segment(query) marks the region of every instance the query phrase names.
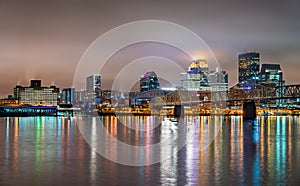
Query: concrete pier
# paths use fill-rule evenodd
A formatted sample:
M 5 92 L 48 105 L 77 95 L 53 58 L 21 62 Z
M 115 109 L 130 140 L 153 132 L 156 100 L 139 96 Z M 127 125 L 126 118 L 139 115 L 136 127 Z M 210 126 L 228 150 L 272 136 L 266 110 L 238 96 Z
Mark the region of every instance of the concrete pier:
M 256 117 L 256 106 L 254 101 L 250 101 L 252 102 L 244 102 L 243 107 L 243 118 L 246 119 L 255 119 Z
M 174 117 L 179 117 L 184 116 L 184 107 L 181 105 L 175 105 L 174 108 Z

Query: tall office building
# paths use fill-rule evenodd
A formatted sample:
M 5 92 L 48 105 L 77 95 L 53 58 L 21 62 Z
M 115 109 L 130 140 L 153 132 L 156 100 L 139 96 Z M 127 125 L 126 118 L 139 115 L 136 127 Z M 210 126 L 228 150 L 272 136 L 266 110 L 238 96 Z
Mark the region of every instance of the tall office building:
M 267 83 L 272 85 L 279 86 L 283 83 L 284 83 L 283 76 L 283 75 L 280 64 L 262 64 L 260 77 L 260 81 L 264 83 Z
M 35 106 L 37 105 L 50 106 L 57 106 L 59 95 L 59 88 L 58 88 L 54 86 L 46 87 L 42 87 L 41 84 L 41 80 L 31 80 L 31 83 L 29 87 L 23 87 L 19 85 L 17 85 L 14 89 L 14 97 L 19 100 L 20 105 L 21 104 L 31 105 Z
M 282 87 L 276 90 L 280 90 L 275 92 L 274 92 L 277 97 L 281 97 L 284 93 L 284 88 L 285 82 L 283 79 L 283 72 L 282 72 L 280 64 L 262 64 L 260 76 L 260 82 L 265 85 L 269 86 L 273 86 L 280 87 Z M 269 101 L 269 103 L 276 103 L 277 105 L 282 104 L 286 101 L 283 100 L 272 100 L 274 101 Z
M 238 58 L 238 75 L 239 85 L 242 87 L 249 88 L 253 88 L 254 84 L 258 82 L 259 80 L 259 74 L 260 58 L 260 54 L 255 52 L 247 52 L 249 53 L 244 53 L 239 55 Z
M 211 90 L 216 91 L 224 91 L 228 90 L 228 73 L 225 71 L 219 71 L 218 68 L 214 71 L 210 72 L 209 77 L 209 85 L 211 89 Z
M 74 102 L 75 90 L 74 88 L 65 88 L 67 89 L 63 89 L 61 92 L 60 101 L 60 103 L 67 104 L 72 104 L 73 106 Z
M 208 77 L 209 74 L 208 65 L 205 60 L 193 60 L 188 69 L 186 73 L 181 73 L 180 78 L 181 82 L 181 86 L 186 90 L 193 91 L 205 90 L 209 90 L 209 86 Z
M 141 76 L 140 81 L 140 92 L 148 91 L 151 90 L 160 89 L 160 87 L 157 76 L 155 72 L 151 71 L 152 72 L 146 72 L 145 75 Z
M 97 74 L 93 74 L 95 75 L 91 75 L 86 78 L 86 89 L 87 91 L 91 91 L 100 90 L 101 88 L 101 75 Z
M 97 74 L 95 74 L 88 76 L 86 79 L 86 90 L 88 94 L 89 99 L 92 100 L 96 97 L 99 97 L 100 92 L 101 88 L 101 75 Z

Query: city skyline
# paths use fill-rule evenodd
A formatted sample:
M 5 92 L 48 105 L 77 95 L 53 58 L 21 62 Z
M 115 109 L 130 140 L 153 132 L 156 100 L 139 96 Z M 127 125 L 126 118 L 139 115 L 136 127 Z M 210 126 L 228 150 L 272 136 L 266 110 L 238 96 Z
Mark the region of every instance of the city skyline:
M 225 70 L 221 71 L 218 67 L 214 70 L 209 70 L 207 62 L 204 58 L 198 59 L 194 58 L 191 62 L 189 66 L 186 67 L 186 71 L 180 74 L 180 78 L 181 84 L 171 87 L 167 87 L 172 85 L 168 82 L 163 79 L 158 78 L 155 71 L 147 72 L 143 75 L 140 76 L 139 82 L 134 84 L 134 87 L 139 86 L 140 90 L 136 89 L 131 89 L 132 91 L 139 92 L 148 91 L 146 90 L 142 90 L 144 86 L 149 87 L 144 84 L 144 79 L 152 78 L 155 77 L 156 85 L 150 85 L 155 87 L 148 89 L 176 90 L 176 88 L 183 88 L 189 91 L 196 90 L 195 86 L 199 88 L 215 86 L 216 83 L 223 88 L 227 88 L 223 90 L 228 90 L 228 75 Z M 281 70 L 280 64 L 270 64 L 265 63 L 263 64 L 258 64 L 259 68 L 255 77 L 257 76 L 256 81 L 261 83 L 265 83 L 269 81 L 269 83 L 274 83 L 274 79 L 280 82 L 286 82 L 283 79 L 283 73 Z M 112 89 L 101 89 L 102 80 L 101 82 L 102 76 L 101 74 L 91 74 L 86 77 L 85 89 L 76 89 L 78 91 L 84 91 L 92 93 L 93 97 L 95 92 L 103 90 L 114 90 Z M 182 75 L 189 74 L 197 74 L 202 72 L 203 70 L 208 74 L 204 75 L 206 79 L 206 85 L 203 85 L 192 83 L 194 88 L 190 89 L 182 84 Z M 34 82 L 37 87 L 45 87 L 44 85 L 42 86 L 41 81 L 43 80 L 29 79 L 30 87 L 32 87 Z M 241 56 L 247 55 L 251 55 L 254 53 L 250 52 L 248 53 L 243 53 L 239 55 L 239 61 Z M 75 89 L 75 87 L 57 87 L 60 89 Z M 159 82 L 168 86 L 166 87 L 161 87 L 160 89 Z M 27 87 L 20 84 L 16 84 L 15 87 Z M 238 73 L 239 79 L 243 78 L 243 74 Z M 234 85 L 242 86 L 244 82 L 241 82 Z M 222 75 L 219 77 L 209 77 L 217 75 L 217 74 Z M 278 69 L 280 73 L 280 78 L 277 73 Z M 53 83 L 50 87 L 56 87 Z M 10 93 L 6 98 L 10 97 L 11 95 Z M 241 67 L 240 61 L 238 66 Z M 255 53 L 256 55 L 260 55 L 259 53 Z M 200 76 L 195 79 L 202 78 Z M 252 77 L 248 80 L 252 81 Z M 284 86 L 284 83 L 283 84 L 280 86 Z M 270 70 L 272 71 L 270 75 Z M 274 86 L 279 86 L 278 84 Z M 201 72 L 198 72 L 199 69 Z M 194 79 L 192 81 L 196 80 Z
M 99 74 L 91 74 L 86 77 L 86 82 L 83 89 L 76 89 L 76 91 L 88 91 L 86 92 L 93 91 L 108 90 L 112 90 L 114 89 L 100 88 L 103 83 L 101 80 L 103 75 Z M 182 77 L 181 76 L 190 70 L 191 66 L 193 66 L 195 62 L 205 63 L 203 64 L 207 65 L 206 61 L 203 57 L 198 59 L 194 58 L 191 62 L 189 66 L 186 67 L 186 72 L 180 74 L 180 76 L 178 79 L 181 83 L 179 84 L 173 85 L 169 82 L 163 79 L 158 77 L 158 81 L 164 85 L 160 89 L 175 89 L 179 87 L 183 87 L 184 89 L 183 83 L 182 85 Z M 275 67 L 280 68 L 281 76 L 281 80 L 283 80 L 282 72 L 280 66 L 282 65 L 280 64 L 262 63 L 264 64 L 259 64 L 259 67 L 257 77 L 258 75 L 257 80 L 260 81 L 260 78 L 259 78 L 262 74 L 266 67 L 273 66 L 277 66 Z M 137 82 L 132 86 L 131 91 L 138 92 L 144 92 L 140 90 L 141 84 L 141 78 L 139 81 L 137 78 Z M 211 75 L 215 73 L 222 72 L 222 73 L 227 74 L 227 81 L 226 79 L 227 84 L 226 89 L 230 88 L 230 86 L 228 86 L 228 81 L 229 77 L 226 70 L 222 69 L 222 71 L 218 71 L 221 70 L 217 68 L 214 70 L 211 69 L 210 74 Z M 27 84 L 32 84 L 32 82 L 37 81 L 39 81 L 39 86 L 41 86 L 41 79 L 30 79 Z M 241 55 L 249 55 L 254 54 L 251 52 L 247 52 L 238 55 L 239 59 Z M 60 89 L 68 89 L 70 88 L 75 89 L 72 85 L 71 87 L 57 87 Z M 1 98 L 7 98 L 13 94 L 15 93 L 13 92 L 11 94 L 7 94 Z M 17 84 L 13 86 L 19 87 L 23 87 L 23 85 L 19 84 Z M 209 85 L 211 83 L 213 84 L 216 83 L 214 79 L 213 82 L 208 81 Z M 140 78 L 144 77 L 146 74 L 151 73 L 147 71 L 145 75 L 141 75 Z M 221 78 L 224 84 L 225 82 L 225 76 Z M 237 84 L 242 85 L 242 83 L 236 82 L 238 83 L 232 86 L 234 86 L 239 85 Z M 96 81 L 99 82 L 94 85 L 92 81 Z M 55 87 L 56 85 L 52 83 L 49 87 L 53 86 Z M 150 72 L 156 75 L 154 71 Z M 208 66 L 206 66 L 207 70 L 208 72 Z M 238 75 L 238 80 L 239 78 L 239 73 L 237 73 Z M 43 84 L 43 86 L 49 86 L 44 84 Z M 259 53 L 255 53 L 259 55 L 261 54 Z M 238 67 L 241 64 L 237 64 Z M 199 88 L 203 87 L 199 85 Z M 185 89 L 189 91 L 189 88 Z M 94 87 L 97 86 L 97 88 Z
M 11 90 L 17 84 L 27 84 L 32 79 L 42 79 L 46 86 L 54 84 L 60 87 L 71 87 L 74 74 L 77 65 L 86 48 L 97 38 L 107 31 L 123 24 L 134 21 L 151 19 L 168 21 L 185 26 L 200 36 L 209 46 L 215 54 L 223 70 L 227 71 L 229 75 L 229 85 L 231 86 L 237 83 L 237 72 L 238 54 L 251 50 L 261 53 L 261 63 L 281 64 L 282 69 L 285 73 L 284 78 L 287 84 L 298 84 L 299 59 L 300 39 L 298 35 L 300 28 L 298 22 L 300 13 L 297 11 L 300 5 L 298 1 L 275 1 L 271 3 L 256 1 L 250 3 L 237 1 L 213 1 L 200 1 L 176 2 L 172 1 L 156 2 L 131 1 L 111 2 L 96 2 L 75 0 L 71 3 L 67 1 L 53 2 L 27 1 L 0 1 L 0 13 L 1 17 L 0 24 L 1 31 L 0 40 L 0 59 L 1 63 L 0 96 L 4 97 L 8 94 L 12 94 Z M 108 87 L 107 83 L 111 82 L 111 77 L 103 75 L 107 80 L 103 79 L 103 88 Z M 130 55 L 134 55 L 129 47 L 127 51 Z M 146 55 L 144 47 L 140 52 Z M 117 55 L 114 60 L 120 60 Z M 114 74 L 110 68 L 109 74 Z

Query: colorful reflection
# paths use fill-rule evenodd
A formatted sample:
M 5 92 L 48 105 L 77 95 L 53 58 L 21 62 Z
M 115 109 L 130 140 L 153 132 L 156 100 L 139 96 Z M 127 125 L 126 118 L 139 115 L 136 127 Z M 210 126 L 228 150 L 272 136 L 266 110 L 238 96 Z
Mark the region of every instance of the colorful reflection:
M 162 158 L 167 154 L 170 158 L 153 165 L 136 167 L 117 164 L 102 157 L 90 148 L 77 127 L 76 120 L 87 120 L 90 125 L 89 137 L 93 144 L 104 143 L 106 151 L 112 152 L 112 156 L 119 157 L 129 154 L 129 152 L 117 146 L 114 141 L 98 141 L 96 129 L 98 124 L 96 118 L 67 118 L 45 117 L 0 118 L 0 162 L 2 166 L 0 176 L 0 185 L 76 185 L 193 185 L 284 185 L 288 184 L 297 185 L 300 181 L 299 175 L 300 171 L 300 117 L 277 116 L 267 117 L 260 117 L 253 121 L 244 121 L 242 117 L 237 116 L 231 117 L 217 117 L 207 116 L 185 117 L 181 127 L 177 122 L 163 122 L 165 118 L 142 116 L 124 116 L 116 117 L 104 116 L 99 118 L 108 132 L 123 142 L 132 145 L 144 145 L 155 144 L 165 139 L 181 140 L 189 138 L 192 131 L 192 137 L 184 147 L 180 149 L 180 144 L 173 146 L 161 146 L 159 153 L 146 149 L 134 152 L 136 157 L 146 157 L 147 162 L 156 156 Z

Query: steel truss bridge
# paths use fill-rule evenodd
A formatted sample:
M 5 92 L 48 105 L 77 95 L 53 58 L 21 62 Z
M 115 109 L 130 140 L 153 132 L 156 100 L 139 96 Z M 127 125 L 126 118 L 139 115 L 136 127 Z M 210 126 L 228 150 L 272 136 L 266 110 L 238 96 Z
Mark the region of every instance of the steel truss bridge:
M 300 85 L 273 86 L 260 84 L 253 89 L 248 90 L 240 88 L 236 85 L 226 91 L 190 91 L 180 90 L 172 92 L 164 96 L 156 98 L 153 103 L 155 105 L 189 105 L 205 103 L 224 103 L 235 106 L 240 105 L 247 101 L 255 101 L 256 103 L 277 104 L 287 104 L 291 102 L 296 102 L 297 99 L 300 98 Z

